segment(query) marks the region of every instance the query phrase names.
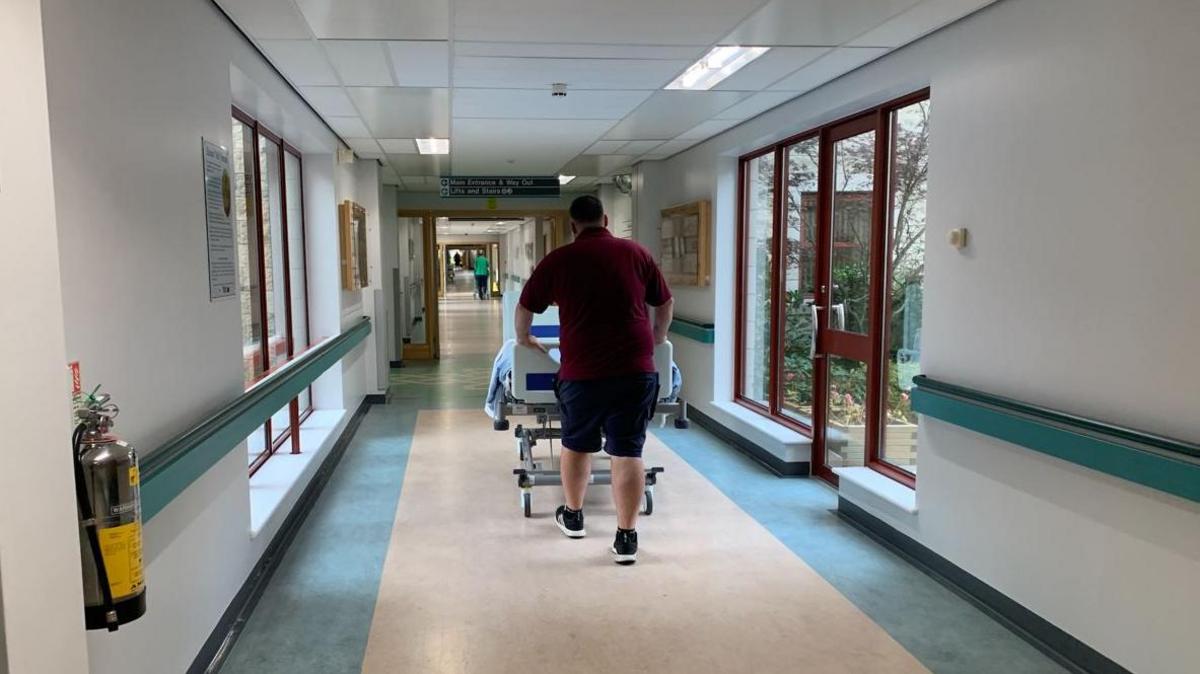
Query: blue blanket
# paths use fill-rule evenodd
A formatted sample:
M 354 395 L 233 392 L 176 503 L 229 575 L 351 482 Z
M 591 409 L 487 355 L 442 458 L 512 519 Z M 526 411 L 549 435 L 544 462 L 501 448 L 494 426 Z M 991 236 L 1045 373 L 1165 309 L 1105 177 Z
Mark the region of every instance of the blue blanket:
M 504 400 L 505 388 L 512 372 L 513 354 L 516 344 L 515 340 L 507 340 L 497 354 L 493 364 L 490 382 L 484 408 L 485 412 L 492 418 L 496 418 L 498 407 Z M 670 392 L 669 396 L 664 396 L 663 400 L 672 402 L 677 399 L 682 383 L 681 372 L 676 363 L 672 363 L 672 379 Z M 552 349 L 549 355 L 556 361 L 559 361 L 558 349 Z

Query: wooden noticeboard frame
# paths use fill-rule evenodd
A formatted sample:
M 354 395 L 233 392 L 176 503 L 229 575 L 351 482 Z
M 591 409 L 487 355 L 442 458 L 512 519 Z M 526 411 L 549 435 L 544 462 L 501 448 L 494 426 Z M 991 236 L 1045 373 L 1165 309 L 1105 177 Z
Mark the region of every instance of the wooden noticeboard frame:
M 369 285 L 367 254 L 366 210 L 354 202 L 348 200 L 339 205 L 339 228 L 340 272 L 342 288 L 346 290 L 357 290 Z
M 659 248 L 658 261 L 664 275 L 672 285 L 708 286 L 711 282 L 710 273 L 711 247 L 711 203 L 707 200 L 703 200 L 662 209 L 659 230 Z

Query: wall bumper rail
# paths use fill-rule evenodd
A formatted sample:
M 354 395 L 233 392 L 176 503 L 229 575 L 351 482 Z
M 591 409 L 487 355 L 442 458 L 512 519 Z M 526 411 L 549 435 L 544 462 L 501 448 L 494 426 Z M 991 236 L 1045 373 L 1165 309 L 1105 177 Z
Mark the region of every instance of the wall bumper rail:
M 697 321 L 677 316 L 675 316 L 669 328 L 669 332 L 688 338 L 701 343 L 709 344 L 713 344 L 715 340 L 715 328 L 713 323 Z
M 154 450 L 146 453 L 141 461 L 142 486 L 141 497 L 144 518 L 148 521 L 210 468 L 241 443 L 251 433 L 364 340 L 371 331 L 370 319 L 365 317 L 338 335 L 320 342 L 263 378 L 235 399 Z
M 920 375 L 914 378 L 913 407 L 918 413 L 1079 465 L 1189 500 L 1200 503 L 1200 445 L 1042 407 L 950 384 Z

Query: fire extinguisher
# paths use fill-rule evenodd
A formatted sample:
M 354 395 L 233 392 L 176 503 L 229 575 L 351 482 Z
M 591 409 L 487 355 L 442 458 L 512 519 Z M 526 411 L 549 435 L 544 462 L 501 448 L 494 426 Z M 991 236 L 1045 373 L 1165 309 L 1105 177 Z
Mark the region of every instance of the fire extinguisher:
M 78 423 L 73 435 L 73 459 L 77 502 L 79 514 L 86 629 L 117 631 L 118 626 L 139 618 L 146 610 L 145 588 L 143 575 L 138 462 L 134 448 L 113 435 L 110 430 L 119 411 L 108 394 L 99 393 L 98 386 L 76 411 Z

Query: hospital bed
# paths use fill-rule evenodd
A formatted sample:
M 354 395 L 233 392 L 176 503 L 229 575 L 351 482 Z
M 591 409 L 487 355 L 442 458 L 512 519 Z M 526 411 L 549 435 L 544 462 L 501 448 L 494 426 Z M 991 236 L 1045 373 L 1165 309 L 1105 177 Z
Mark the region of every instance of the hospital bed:
M 558 461 L 553 452 L 554 440 L 561 440 L 560 414 L 554 389 L 559 365 L 554 355 L 558 344 L 557 312 L 552 308 L 544 314 L 535 316 L 531 333 L 551 350 L 551 354 L 535 349 L 518 346 L 512 349 L 512 369 L 504 382 L 500 397 L 492 410 L 494 431 L 510 430 L 510 417 L 533 417 L 534 425 L 518 424 L 514 430 L 519 457 L 519 467 L 514 469 L 524 515 L 529 518 L 532 513 L 532 491 L 535 486 L 561 486 Z M 687 404 L 678 394 L 677 386 L 679 382 L 673 360 L 673 347 L 669 341 L 655 347 L 654 360 L 660 383 L 660 393 L 653 418 L 664 421 L 671 417 L 676 428 L 688 428 Z M 646 484 L 642 513 L 651 515 L 654 509 L 653 492 L 662 467 L 650 466 L 646 468 Z M 608 456 L 601 454 L 594 461 L 589 484 L 611 484 L 611 468 L 604 468 Z M 546 442 L 551 451 L 541 457 L 534 455 L 540 440 Z

